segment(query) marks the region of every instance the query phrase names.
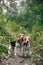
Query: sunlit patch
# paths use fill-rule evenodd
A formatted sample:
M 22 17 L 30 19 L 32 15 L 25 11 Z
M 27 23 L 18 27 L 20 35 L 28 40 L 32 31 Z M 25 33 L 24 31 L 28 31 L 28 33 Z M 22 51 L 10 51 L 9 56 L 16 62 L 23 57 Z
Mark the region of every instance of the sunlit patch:
M 4 4 L 5 2 L 6 6 L 9 6 L 10 4 L 10 2 L 6 0 L 4 0 Z
M 26 62 L 24 65 L 28 65 Z
M 4 15 L 7 11 L 7 9 L 3 9 L 3 10 Z

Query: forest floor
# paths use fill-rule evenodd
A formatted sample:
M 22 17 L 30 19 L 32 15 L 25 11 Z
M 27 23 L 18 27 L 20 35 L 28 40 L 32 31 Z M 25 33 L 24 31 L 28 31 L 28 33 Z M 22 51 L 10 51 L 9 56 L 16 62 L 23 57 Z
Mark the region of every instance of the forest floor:
M 6 60 L 5 58 L 0 64 L 1 65 L 32 65 L 31 61 L 29 59 L 20 57 L 19 56 L 13 57 Z
M 3 59 L 0 63 L 0 65 L 33 65 L 30 60 L 29 58 L 24 57 L 17 55 L 16 56 L 10 57 L 6 59 Z

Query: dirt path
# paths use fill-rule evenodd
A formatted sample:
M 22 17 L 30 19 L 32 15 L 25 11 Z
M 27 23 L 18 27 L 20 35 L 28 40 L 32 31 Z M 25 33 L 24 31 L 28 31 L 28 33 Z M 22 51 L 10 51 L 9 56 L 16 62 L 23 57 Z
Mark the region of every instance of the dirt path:
M 16 57 L 11 57 L 6 60 L 7 59 L 3 59 L 1 63 L 0 61 L 0 65 L 32 65 L 31 60 L 30 62 L 29 58 L 25 58 L 18 56 L 14 56 Z
M 31 60 L 30 62 L 29 58 L 25 58 L 21 57 L 18 55 L 16 56 L 11 58 L 11 57 L 6 60 L 7 59 L 3 59 L 3 60 L 1 63 L 0 61 L 0 65 L 32 65 Z M 19 51 L 19 50 L 18 49 L 18 51 Z
M 18 56 L 15 57 L 7 59 L 7 61 L 4 59 L 2 63 L 0 63 L 0 65 L 32 65 L 29 59 L 20 57 Z

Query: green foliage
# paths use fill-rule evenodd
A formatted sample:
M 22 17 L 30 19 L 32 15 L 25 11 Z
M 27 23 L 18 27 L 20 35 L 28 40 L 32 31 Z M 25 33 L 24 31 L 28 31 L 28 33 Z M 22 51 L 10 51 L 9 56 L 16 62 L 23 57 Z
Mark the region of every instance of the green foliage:
M 2 36 L 3 37 L 2 42 L 3 43 L 8 43 L 10 39 L 11 40 L 16 40 L 18 35 L 18 34 L 22 33 L 27 34 L 28 32 L 19 24 L 17 24 L 15 20 L 12 20 L 8 19 L 9 17 L 7 14 L 3 15 L 4 14 L 0 14 L 0 36 Z
M 0 46 L 0 54 L 4 53 L 8 53 L 8 48 L 7 50 L 6 46 Z
M 24 33 L 25 35 L 28 35 L 29 33 L 31 33 L 32 43 L 31 43 L 33 47 L 33 54 L 32 54 L 32 57 L 33 59 L 32 60 L 34 60 L 35 63 L 36 63 L 36 65 L 40 65 L 38 63 L 40 61 L 40 57 L 39 56 L 41 56 L 42 57 L 42 55 L 40 55 L 39 51 L 43 49 L 43 0 L 26 0 L 26 1 L 22 1 L 20 6 L 22 7 L 20 9 L 23 8 L 18 15 L 17 12 L 19 9 L 18 9 L 19 7 L 17 9 L 16 4 L 14 8 L 16 8 L 16 10 L 14 9 L 14 11 L 16 11 L 16 14 L 14 12 L 11 11 L 9 14 L 9 15 L 6 14 L 4 15 L 4 14 L 0 14 L 0 36 L 2 36 L 2 38 L 0 38 L 3 41 L 1 43 L 3 43 L 3 44 L 8 44 L 9 43 L 9 40 L 16 40 L 19 33 L 20 34 L 20 33 Z M 6 8 L 5 4 L 4 7 Z M 22 12 L 22 10 L 24 11 Z M 3 6 L 2 7 L 3 8 Z M 1 48 L 3 48 L 1 47 Z M 1 49 L 3 51 L 3 50 Z M 12 2 L 12 1 L 11 1 Z M 9 7 L 8 7 L 9 8 Z M 23 7 L 24 7 L 24 8 Z M 18 10 L 17 10 L 18 9 Z M 24 10 L 23 9 L 24 9 Z M 5 50 L 5 49 L 4 49 Z M 5 51 L 4 51 L 5 52 Z M 41 53 L 42 54 L 42 53 Z
M 36 54 L 38 53 L 34 53 L 30 56 L 32 56 L 32 62 L 33 62 L 37 65 L 39 65 L 40 59 L 40 55 Z
M 33 63 L 34 61 L 36 65 L 37 65 L 41 64 L 39 63 L 42 57 L 43 57 L 43 53 L 42 55 L 43 51 L 42 50 L 42 54 L 41 51 L 43 48 L 43 25 L 42 27 L 41 23 L 37 22 L 33 27 L 31 35 L 32 39 L 33 50 L 34 50 L 32 55 L 33 61 Z M 41 54 L 40 55 L 40 53 L 41 53 Z M 39 56 L 39 57 L 38 58 L 38 56 Z

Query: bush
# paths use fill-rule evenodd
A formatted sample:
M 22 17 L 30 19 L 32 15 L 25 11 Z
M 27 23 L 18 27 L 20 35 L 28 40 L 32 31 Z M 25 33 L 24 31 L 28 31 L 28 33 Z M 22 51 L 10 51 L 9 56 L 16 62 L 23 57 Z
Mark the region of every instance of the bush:
M 8 48 L 6 46 L 0 45 L 0 57 L 4 56 L 2 55 L 4 54 L 8 54 Z

